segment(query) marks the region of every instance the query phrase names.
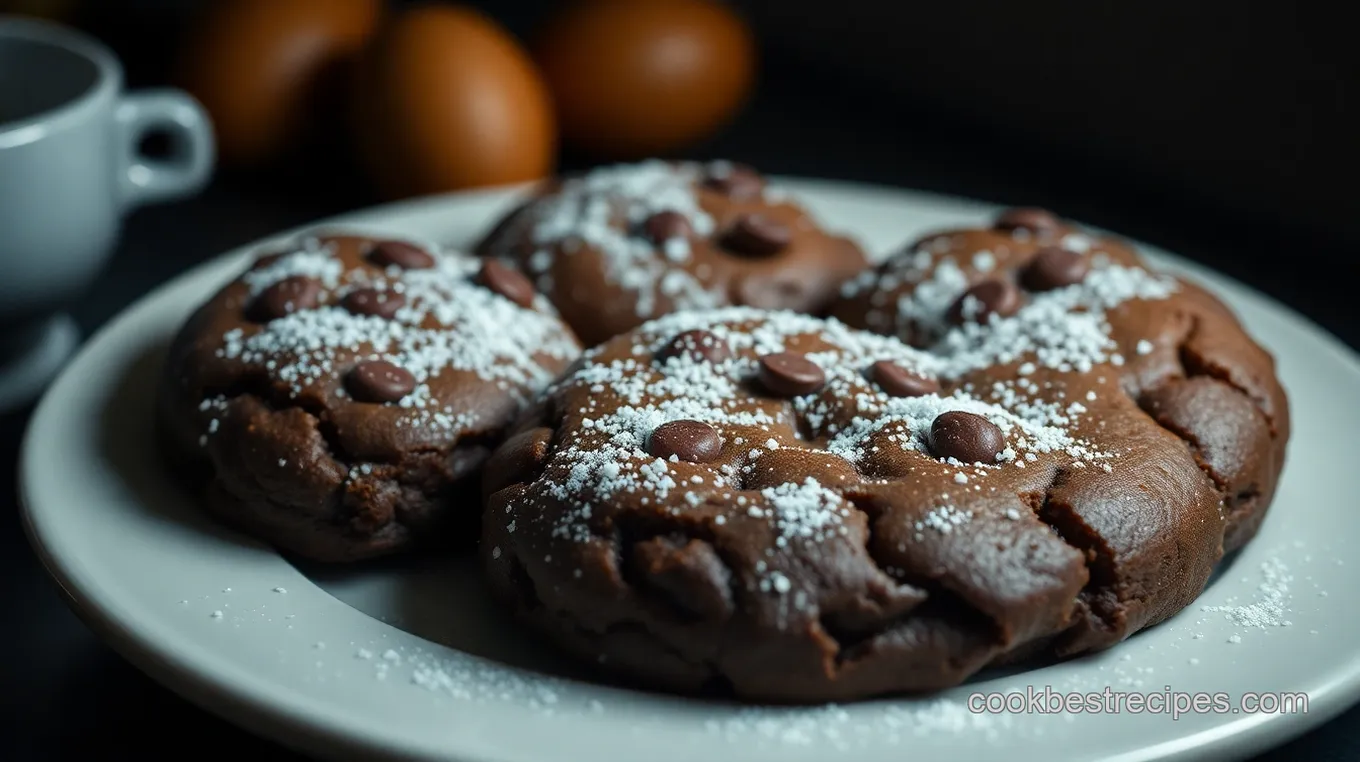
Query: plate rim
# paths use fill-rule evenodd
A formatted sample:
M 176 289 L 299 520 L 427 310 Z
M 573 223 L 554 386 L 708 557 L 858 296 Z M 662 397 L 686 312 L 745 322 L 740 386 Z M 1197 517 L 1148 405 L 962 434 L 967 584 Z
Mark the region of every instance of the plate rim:
M 332 724 L 314 722 L 316 712 L 257 695 L 247 686 L 219 683 L 198 664 L 198 669 L 180 654 L 168 653 L 120 620 L 102 601 L 82 592 L 34 524 L 30 471 L 39 424 L 49 418 L 56 391 L 69 373 L 65 369 L 32 411 L 23 435 L 17 465 L 21 522 L 26 536 L 47 573 L 57 583 L 63 599 L 78 617 L 129 662 L 178 695 L 206 710 L 292 749 L 329 756 L 341 747 L 392 756 L 401 752 L 386 743 L 378 744 L 372 735 L 342 733 Z M 1263 749 L 1261 735 L 1278 744 L 1310 730 L 1345 710 L 1360 694 L 1360 652 L 1356 650 L 1344 671 L 1334 672 L 1324 691 L 1322 707 L 1310 702 L 1309 711 L 1284 722 L 1271 722 L 1268 714 L 1244 717 L 1123 755 L 1117 759 L 1187 759 L 1224 753 L 1245 754 Z M 379 223 L 380 218 L 427 213 L 442 206 L 492 200 L 510 201 L 532 184 L 521 184 L 391 202 L 324 218 L 258 239 L 207 259 L 174 276 L 132 301 L 90 335 L 69 364 L 68 369 L 154 302 L 265 244 L 326 226 L 360 226 Z M 1139 247 L 1168 259 L 1191 274 L 1208 273 L 1309 332 L 1323 348 L 1351 372 L 1360 375 L 1360 356 L 1333 334 L 1283 303 L 1226 275 L 1138 241 Z M 830 180 L 778 176 L 773 182 L 797 186 L 799 192 L 890 194 L 904 201 L 929 201 L 984 210 L 999 208 L 998 204 L 957 196 L 889 186 Z M 1177 746 L 1166 754 L 1144 755 L 1166 745 Z M 475 759 L 499 759 L 492 749 Z

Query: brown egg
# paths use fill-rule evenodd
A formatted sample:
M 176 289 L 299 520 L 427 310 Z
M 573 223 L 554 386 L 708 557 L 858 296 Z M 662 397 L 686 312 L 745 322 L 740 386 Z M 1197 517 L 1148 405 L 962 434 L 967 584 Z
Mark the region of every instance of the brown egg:
M 213 4 L 185 41 L 182 66 L 183 85 L 201 101 L 213 119 L 221 160 L 229 164 L 256 164 L 276 158 L 299 141 L 308 130 L 342 112 L 332 100 L 343 88 L 344 68 L 372 35 L 381 15 L 382 0 L 225 0 Z
M 751 88 L 755 63 L 754 43 L 745 23 L 722 4 L 705 0 L 585 0 L 570 7 L 547 27 L 536 48 L 537 58 L 552 91 L 564 140 L 573 146 L 603 157 L 621 159 L 638 158 L 671 150 L 711 134 L 731 118 Z
M 529 56 L 507 33 L 485 16 L 464 6 L 419 6 L 398 16 L 380 33 L 360 66 L 354 111 L 357 152 L 383 194 L 398 197 L 532 180 L 553 171 L 557 135 L 549 95 Z

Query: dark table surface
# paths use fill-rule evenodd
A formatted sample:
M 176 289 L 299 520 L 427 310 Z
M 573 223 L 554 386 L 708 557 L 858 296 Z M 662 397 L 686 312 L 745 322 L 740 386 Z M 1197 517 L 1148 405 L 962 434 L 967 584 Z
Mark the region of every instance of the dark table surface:
M 735 126 L 691 155 L 742 159 L 770 172 L 873 182 L 971 196 L 999 202 L 1034 204 L 1153 243 L 1226 272 L 1306 314 L 1354 347 L 1360 344 L 1360 329 L 1347 283 L 1291 264 L 1336 244 L 1299 231 L 1273 228 L 1255 220 L 1173 206 L 1157 191 L 1103 175 L 1100 168 L 1043 155 L 984 132 L 922 119 L 908 111 L 862 105 L 876 101 L 836 86 L 817 88 L 815 70 L 781 80 L 800 83 L 797 88 L 766 87 Z M 68 610 L 25 542 L 15 503 L 14 467 L 27 411 L 0 417 L 0 604 L 5 612 L 0 637 L 0 719 L 0 758 L 11 760 L 89 758 L 87 749 L 105 749 L 98 757 L 164 754 L 171 758 L 204 749 L 251 760 L 294 759 L 298 756 L 195 708 L 141 674 L 104 645 Z M 311 168 L 267 177 L 221 176 L 199 198 L 138 212 L 128 218 L 122 240 L 98 286 L 72 310 L 87 335 L 157 284 L 221 252 L 284 228 L 372 204 L 366 187 L 345 170 Z M 1348 725 L 1360 721 L 1360 707 L 1258 759 L 1272 761 L 1299 758 L 1323 762 L 1360 759 L 1360 737 Z M 810 109 L 801 96 L 810 89 L 838 94 Z

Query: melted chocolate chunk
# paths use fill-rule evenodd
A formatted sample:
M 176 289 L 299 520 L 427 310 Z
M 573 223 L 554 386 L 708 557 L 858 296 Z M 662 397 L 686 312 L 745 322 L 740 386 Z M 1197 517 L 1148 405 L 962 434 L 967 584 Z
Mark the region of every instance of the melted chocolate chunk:
M 663 459 L 669 458 L 673 455 L 680 460 L 695 463 L 707 463 L 717 459 L 721 451 L 722 440 L 715 428 L 707 423 L 691 420 L 677 420 L 665 423 L 653 430 L 648 439 L 647 448 L 649 453 Z
M 764 215 L 750 214 L 739 217 L 722 238 L 723 248 L 738 254 L 760 257 L 774 255 L 790 245 L 792 233 L 787 226 Z
M 951 306 L 946 316 L 950 323 L 957 325 L 967 322 L 985 323 L 992 313 L 1002 317 L 1014 315 L 1023 304 L 1023 297 L 1019 289 L 1011 282 L 1004 280 L 987 280 L 973 286 L 963 293 Z
M 681 213 L 671 210 L 667 210 L 653 214 L 643 222 L 642 229 L 648 239 L 659 245 L 670 239 L 681 238 L 687 238 L 692 232 L 692 227 L 688 219 Z
M 313 309 L 318 306 L 323 288 L 321 283 L 313 278 L 302 276 L 291 276 L 275 283 L 263 290 L 252 302 L 249 311 L 250 318 L 259 322 L 267 322 L 301 310 Z
M 406 304 L 405 298 L 401 293 L 370 288 L 363 288 L 351 292 L 342 299 L 342 306 L 348 311 L 356 315 L 375 316 L 390 319 Z
M 937 416 L 932 423 L 930 433 L 930 446 L 936 455 L 943 458 L 954 458 L 965 463 L 995 463 L 997 455 L 1005 448 L 1005 438 L 1000 428 L 983 416 L 963 411 L 948 411 Z
M 750 199 L 759 195 L 763 188 L 764 183 L 759 173 L 747 166 L 738 164 L 733 164 L 726 173 L 712 173 L 704 181 L 705 186 L 739 200 Z
M 872 378 L 886 394 L 895 397 L 914 397 L 927 395 L 940 391 L 940 385 L 938 381 L 915 373 L 891 361 L 883 360 L 874 363 L 871 367 L 870 374 Z
M 722 362 L 731 356 L 730 351 L 725 341 L 708 331 L 702 330 L 691 330 L 680 333 L 676 336 L 656 354 L 656 359 L 663 363 L 670 358 L 684 355 L 696 361 L 705 361 L 715 363 Z
M 419 269 L 428 269 L 434 267 L 435 261 L 433 255 L 412 244 L 400 241 L 391 240 L 377 243 L 369 253 L 368 258 L 374 263 L 380 266 L 385 267 L 394 265 L 408 270 Z
M 1007 210 L 997 217 L 995 227 L 1002 230 L 1014 230 L 1023 229 L 1037 233 L 1047 233 L 1056 231 L 1062 227 L 1062 221 L 1051 212 L 1038 208 L 1022 207 Z
M 778 395 L 788 397 L 810 394 L 821 388 L 824 384 L 826 379 L 824 371 L 815 363 L 807 359 L 803 354 L 794 352 L 781 352 L 763 355 L 759 359 L 759 380 L 766 389 Z
M 1038 292 L 1051 290 L 1077 284 L 1085 278 L 1090 269 L 1088 261 L 1079 253 L 1057 247 L 1044 247 L 1038 251 L 1022 273 L 1022 283 L 1029 290 Z
M 522 307 L 529 308 L 533 306 L 536 294 L 533 284 L 527 277 L 513 267 L 495 259 L 486 259 L 483 264 L 478 277 L 478 283 Z
M 386 361 L 368 361 L 355 366 L 347 375 L 345 381 L 347 389 L 355 400 L 362 402 L 381 403 L 391 403 L 399 401 L 416 388 L 416 379 L 406 370 Z

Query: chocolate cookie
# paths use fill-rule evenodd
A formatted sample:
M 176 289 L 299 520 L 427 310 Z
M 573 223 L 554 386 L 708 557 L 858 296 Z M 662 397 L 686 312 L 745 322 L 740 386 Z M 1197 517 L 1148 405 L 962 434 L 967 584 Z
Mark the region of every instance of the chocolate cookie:
M 1231 552 L 1254 536 L 1274 493 L 1290 429 L 1288 403 L 1275 374 L 1273 358 L 1248 336 L 1231 311 L 1207 291 L 1183 280 L 1159 279 L 1163 285 L 1149 287 L 1141 275 L 1147 267 L 1126 243 L 1088 234 L 1042 209 L 1012 209 L 999 216 L 991 228 L 943 232 L 925 237 L 844 286 L 843 297 L 831 313 L 851 325 L 899 336 L 911 344 L 945 354 L 960 354 L 977 342 L 1004 341 L 1023 332 L 1037 353 L 1058 351 L 1057 342 L 1108 343 L 1107 356 L 1128 395 L 1165 428 L 1180 437 L 1221 493 L 1228 524 L 1225 546 Z M 1042 327 L 1075 310 L 1063 332 L 1048 337 Z
M 733 307 L 668 315 L 586 352 L 581 365 L 550 389 L 537 414 L 491 458 L 481 552 L 494 590 L 527 620 L 571 652 L 640 683 L 684 692 L 716 690 L 760 701 L 808 702 L 937 689 L 957 684 L 988 664 L 1038 654 L 1065 656 L 1108 646 L 1182 609 L 1200 593 L 1221 554 L 1226 524 L 1220 486 L 1201 465 L 1205 457 L 1144 411 L 1124 387 L 1127 367 L 1113 364 L 1117 347 L 1103 337 L 1098 310 L 1057 312 L 1033 321 L 1022 307 L 1014 331 L 968 332 L 936 353 L 920 352 L 897 339 L 794 313 Z M 1115 310 L 1135 299 L 1178 299 L 1175 283 L 1142 270 L 1105 268 L 1064 299 Z
M 159 400 L 159 421 L 169 453 L 207 493 L 207 506 L 219 517 L 283 549 L 317 561 L 345 561 L 390 554 L 433 539 L 475 532 L 479 472 L 508 425 L 580 353 L 579 344 L 544 298 L 534 296 L 527 279 L 511 270 L 470 256 L 439 252 L 403 241 L 349 237 L 307 238 L 262 258 L 193 314 L 171 346 Z
M 555 183 L 500 222 L 478 247 L 478 254 L 503 258 L 527 272 L 588 346 L 633 328 L 648 319 L 678 310 L 740 305 L 816 312 L 835 296 L 837 285 L 866 267 L 865 255 L 851 239 L 824 232 L 803 209 L 766 187 L 764 179 L 750 168 L 725 162 L 671 164 L 659 161 L 599 168 L 583 176 Z

